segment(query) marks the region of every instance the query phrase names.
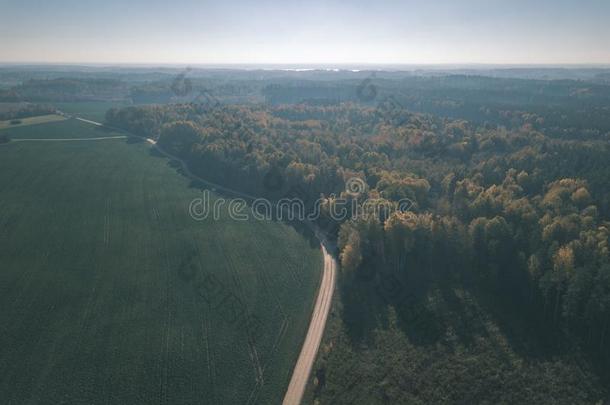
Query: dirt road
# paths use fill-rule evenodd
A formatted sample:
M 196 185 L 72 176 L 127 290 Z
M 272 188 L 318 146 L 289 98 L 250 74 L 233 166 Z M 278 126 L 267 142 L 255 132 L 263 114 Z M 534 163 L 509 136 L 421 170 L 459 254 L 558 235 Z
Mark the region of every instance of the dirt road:
M 328 252 L 322 243 L 322 250 L 324 258 L 324 267 L 322 280 L 312 316 L 310 325 L 300 354 L 295 367 L 293 373 L 289 386 L 283 401 L 283 405 L 296 405 L 300 404 L 320 345 L 329 312 L 331 307 L 336 275 L 336 264 L 335 260 Z

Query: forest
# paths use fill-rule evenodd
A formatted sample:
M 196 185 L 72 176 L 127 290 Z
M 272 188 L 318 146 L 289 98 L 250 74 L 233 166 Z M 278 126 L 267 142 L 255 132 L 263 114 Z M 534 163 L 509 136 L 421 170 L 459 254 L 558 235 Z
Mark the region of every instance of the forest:
M 485 291 L 514 312 L 537 321 L 540 329 L 550 329 L 578 342 L 609 365 L 610 353 L 607 347 L 610 315 L 610 211 L 608 122 L 589 121 L 589 129 L 582 131 L 579 117 L 566 117 L 560 135 L 553 120 L 558 111 L 482 112 L 481 122 L 412 112 L 387 97 L 371 106 L 356 102 L 238 105 L 180 104 L 129 107 L 107 111 L 107 123 L 138 134 L 156 137 L 161 146 L 185 159 L 194 171 L 211 180 L 266 197 L 298 196 L 309 203 L 322 195 L 322 212 L 328 212 L 339 198 L 354 198 L 344 190 L 347 179 L 360 178 L 368 186 L 359 198 L 380 200 L 391 206 L 405 197 L 414 202 L 408 211 L 395 210 L 389 215 L 354 216 L 338 222 L 323 214 L 318 224 L 337 240 L 344 287 L 363 276 L 381 283 L 396 276 L 419 289 L 436 280 L 453 280 Z M 510 126 L 484 120 L 488 115 L 509 116 Z M 269 188 L 269 175 L 282 179 Z

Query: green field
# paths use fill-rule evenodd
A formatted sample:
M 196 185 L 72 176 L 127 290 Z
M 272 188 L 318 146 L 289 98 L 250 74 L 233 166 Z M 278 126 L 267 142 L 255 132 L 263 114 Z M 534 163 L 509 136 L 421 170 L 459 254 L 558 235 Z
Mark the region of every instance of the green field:
M 14 121 L 20 121 L 16 124 L 12 124 L 10 120 L 0 121 L 0 129 L 27 126 L 46 123 L 53 122 L 61 121 L 65 120 L 65 117 L 55 114 L 48 114 L 50 115 L 45 115 L 25 118 L 21 118 Z
M 223 208 L 221 220 L 194 221 L 188 214 L 188 203 L 202 192 L 176 171 L 174 163 L 156 153 L 149 145 L 129 138 L 97 141 L 16 142 L 0 145 L 0 374 L 0 402 L 8 404 L 207 404 L 280 403 L 304 337 L 317 286 L 322 262 L 319 247 L 286 225 L 273 222 L 230 220 Z M 97 128 L 72 120 L 29 127 L 2 130 L 13 138 L 28 137 L 86 138 L 100 136 Z
M 105 127 L 97 126 L 80 121 L 72 118 L 71 119 L 55 122 L 50 122 L 43 125 L 37 125 L 0 129 L 0 135 L 7 135 L 12 139 L 16 140 L 21 139 L 74 139 L 89 138 L 110 137 L 114 136 L 125 135 L 116 131 L 111 130 Z

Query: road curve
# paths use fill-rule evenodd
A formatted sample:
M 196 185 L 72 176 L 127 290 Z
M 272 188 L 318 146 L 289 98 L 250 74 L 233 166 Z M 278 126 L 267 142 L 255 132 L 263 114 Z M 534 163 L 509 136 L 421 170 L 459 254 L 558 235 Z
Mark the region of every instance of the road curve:
M 331 307 L 336 277 L 336 264 L 335 260 L 328 252 L 323 243 L 321 245 L 324 258 L 324 266 L 323 275 L 308 331 L 306 336 L 305 341 L 294 369 L 293 374 L 283 401 L 283 405 L 297 405 L 301 403 L 305 390 L 322 338 L 328 315 Z
M 283 405 L 297 405 L 301 403 L 322 338 L 329 312 L 330 312 L 335 285 L 337 266 L 336 260 L 328 251 L 325 245 L 325 239 L 316 232 L 316 235 L 320 241 L 324 262 L 323 274 L 311 319 L 304 343 L 295 366 L 288 388 L 283 401 Z M 238 192 L 207 181 L 191 172 L 184 161 L 164 150 L 151 138 L 144 139 L 164 155 L 179 162 L 186 175 L 207 184 L 247 198 L 255 198 L 247 194 Z M 97 122 L 76 117 L 81 121 L 96 125 L 104 125 Z

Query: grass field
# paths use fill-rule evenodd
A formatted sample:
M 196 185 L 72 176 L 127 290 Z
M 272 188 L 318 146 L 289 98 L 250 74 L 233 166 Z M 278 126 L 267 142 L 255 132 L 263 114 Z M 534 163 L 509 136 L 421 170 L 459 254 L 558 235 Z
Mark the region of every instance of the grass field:
M 11 124 L 12 120 L 0 121 L 0 129 L 19 127 L 46 123 L 51 122 L 64 121 L 65 117 L 55 114 L 48 114 L 50 115 L 45 115 L 18 119 L 19 123 L 17 124 Z
M 56 108 L 68 114 L 75 115 L 87 119 L 99 122 L 104 122 L 106 111 L 114 107 L 118 108 L 127 106 L 129 104 L 125 101 L 92 101 L 90 102 L 58 102 L 53 104 Z
M 273 222 L 230 220 L 223 208 L 220 220 L 194 221 L 188 214 L 189 202 L 202 193 L 146 143 L 127 140 L 51 142 L 13 142 L 0 146 L 0 376 L 0 402 L 8 404 L 184 404 L 207 403 L 229 404 L 280 403 L 306 331 L 323 261 L 318 246 L 286 225 Z M 7 130 L 11 137 L 92 137 L 100 135 L 95 127 L 71 120 L 28 127 Z
M 55 139 L 59 138 L 63 139 L 72 138 L 76 139 L 87 138 L 112 137 L 112 136 L 125 135 L 107 128 L 93 125 L 74 119 L 70 119 L 60 121 L 47 123 L 43 125 L 39 125 L 25 126 L 12 128 L 0 129 L 0 135 L 7 135 L 12 139 Z

